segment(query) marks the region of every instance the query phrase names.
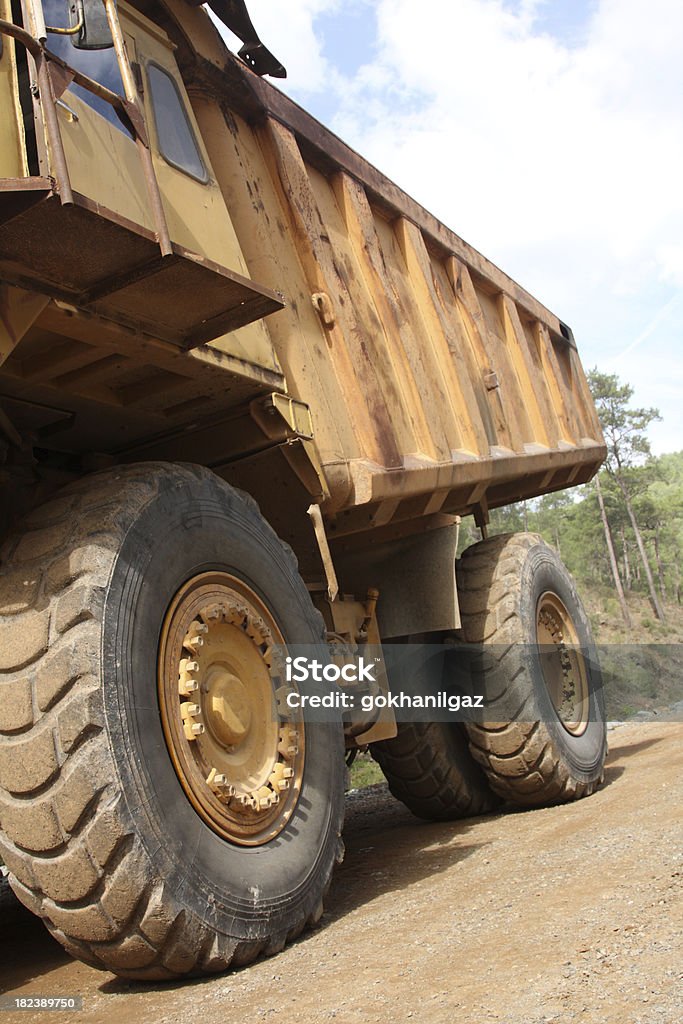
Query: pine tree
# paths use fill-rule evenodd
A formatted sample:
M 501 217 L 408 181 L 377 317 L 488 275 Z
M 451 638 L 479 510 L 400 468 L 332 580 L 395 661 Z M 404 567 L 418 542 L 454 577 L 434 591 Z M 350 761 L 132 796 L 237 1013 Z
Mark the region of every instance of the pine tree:
M 665 617 L 661 600 L 656 588 L 649 560 L 635 511 L 633 497 L 633 470 L 651 457 L 651 449 L 645 432 L 652 422 L 661 418 L 658 411 L 653 408 L 634 409 L 629 406 L 634 392 L 630 385 L 620 383 L 616 374 L 605 374 L 593 369 L 588 376 L 589 383 L 604 433 L 607 447 L 606 469 L 621 493 L 633 532 L 647 582 L 650 600 L 655 616 L 663 621 Z

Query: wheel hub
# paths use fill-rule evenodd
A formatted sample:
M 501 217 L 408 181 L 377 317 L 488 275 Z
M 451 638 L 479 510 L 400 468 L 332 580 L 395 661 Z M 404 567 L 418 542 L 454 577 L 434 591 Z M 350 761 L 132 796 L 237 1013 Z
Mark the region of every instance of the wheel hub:
M 238 746 L 246 737 L 250 728 L 252 716 L 248 695 L 245 687 L 237 676 L 232 673 L 225 665 L 214 665 L 207 673 L 205 711 L 207 726 L 218 742 L 228 749 Z
M 556 712 L 564 728 L 574 736 L 581 735 L 587 727 L 589 706 L 588 695 L 589 691 L 584 658 L 581 652 L 575 627 L 567 608 L 557 595 L 551 592 L 545 592 L 538 601 L 536 631 L 544 680 Z
M 273 649 L 284 642 L 276 623 L 261 599 L 244 583 L 226 573 L 204 573 L 185 583 L 176 595 L 166 615 L 162 631 L 159 660 L 159 697 L 164 736 L 179 780 L 196 811 L 221 836 L 240 845 L 261 845 L 277 835 L 289 820 L 297 803 L 303 775 L 304 751 L 303 723 L 292 719 L 279 700 L 280 681 Z

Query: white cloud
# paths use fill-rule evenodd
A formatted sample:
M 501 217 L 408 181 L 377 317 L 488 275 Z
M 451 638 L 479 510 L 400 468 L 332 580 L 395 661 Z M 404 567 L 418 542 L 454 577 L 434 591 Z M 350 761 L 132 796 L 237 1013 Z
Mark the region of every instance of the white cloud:
M 671 243 L 664 243 L 660 245 L 657 251 L 657 261 L 665 280 L 683 288 L 683 242 L 673 242 Z

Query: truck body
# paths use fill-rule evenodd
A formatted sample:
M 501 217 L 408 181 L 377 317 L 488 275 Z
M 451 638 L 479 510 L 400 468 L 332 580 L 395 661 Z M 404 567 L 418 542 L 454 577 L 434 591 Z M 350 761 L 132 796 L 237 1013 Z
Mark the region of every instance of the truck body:
M 0 0 L 0 453 L 0 531 L 8 532 L 67 484 L 145 464 L 194 464 L 253 497 L 273 531 L 295 551 L 300 575 L 331 636 L 388 640 L 458 630 L 462 625 L 454 573 L 458 517 L 473 514 L 484 535 L 490 509 L 590 480 L 606 451 L 571 330 L 540 303 L 287 97 L 232 54 L 204 9 L 183 0 L 104 3 L 112 44 L 102 50 L 80 50 L 51 29 L 66 25 L 66 6 L 56 0 Z M 347 730 L 346 748 L 396 737 L 392 721 L 369 731 Z M 29 886 L 6 827 L 11 840 L 4 853 L 21 896 L 30 904 Z M 6 638 L 15 621 L 12 603 L 0 611 Z M 102 964 L 126 972 L 126 961 L 102 954 Z M 10 746 L 25 726 L 6 727 Z

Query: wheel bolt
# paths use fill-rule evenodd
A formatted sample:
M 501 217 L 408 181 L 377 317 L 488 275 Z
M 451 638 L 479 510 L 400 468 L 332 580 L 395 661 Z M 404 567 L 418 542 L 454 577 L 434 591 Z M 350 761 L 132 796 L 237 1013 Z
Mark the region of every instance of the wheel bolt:
M 188 702 L 186 702 L 181 705 L 181 717 L 185 720 L 197 716 L 201 711 L 200 705 Z
M 184 733 L 187 740 L 194 740 L 205 731 L 202 723 L 185 721 L 183 727 Z
M 214 767 L 206 778 L 206 782 L 210 789 L 222 800 L 227 800 L 235 795 L 235 789 L 229 782 L 227 777 L 222 773 L 217 772 Z

